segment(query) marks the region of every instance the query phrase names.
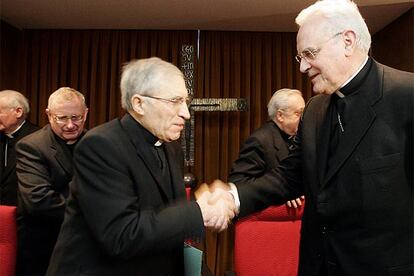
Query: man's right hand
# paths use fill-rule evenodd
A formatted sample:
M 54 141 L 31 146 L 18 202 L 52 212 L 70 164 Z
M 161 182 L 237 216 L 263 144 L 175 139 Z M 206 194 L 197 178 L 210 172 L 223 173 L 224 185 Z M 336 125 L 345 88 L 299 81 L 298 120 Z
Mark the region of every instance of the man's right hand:
M 204 183 L 199 186 L 195 192 L 196 198 L 201 210 L 205 226 L 215 231 L 222 231 L 226 229 L 231 221 L 234 217 L 236 212 L 236 208 L 232 194 L 228 192 L 229 186 L 225 183 L 219 180 L 215 180 L 212 184 L 208 185 Z

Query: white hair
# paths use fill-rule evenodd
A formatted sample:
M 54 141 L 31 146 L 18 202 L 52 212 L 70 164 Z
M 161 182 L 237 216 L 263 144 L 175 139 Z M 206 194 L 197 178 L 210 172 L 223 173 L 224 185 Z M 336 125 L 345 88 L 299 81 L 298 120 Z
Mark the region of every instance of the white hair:
M 302 97 L 302 95 L 301 91 L 294 89 L 284 88 L 276 91 L 272 96 L 267 106 L 268 108 L 268 114 L 270 119 L 274 118 L 278 110 L 285 110 L 290 108 L 292 104 L 291 99 L 290 101 L 291 96 L 296 95 L 298 95 Z
M 321 0 L 316 2 L 312 5 L 302 10 L 296 18 L 296 22 L 299 26 L 302 26 L 308 18 L 314 15 L 318 15 L 324 17 L 326 20 L 327 29 L 334 35 L 335 33 L 342 32 L 346 30 L 351 30 L 355 32 L 356 36 L 356 46 L 365 53 L 368 53 L 371 45 L 371 37 L 368 28 L 355 3 L 350 0 Z
M 127 111 L 132 109 L 131 98 L 135 95 L 152 95 L 158 91 L 164 78 L 167 76 L 174 74 L 181 76 L 183 79 L 183 74 L 176 66 L 157 57 L 152 57 L 145 59 L 133 60 L 124 65 L 123 67 L 120 86 L 121 92 L 121 100 L 122 108 Z
M 0 98 L 6 99 L 7 105 L 8 107 L 13 108 L 21 107 L 23 110 L 24 116 L 25 118 L 26 114 L 30 112 L 30 108 L 28 99 L 22 94 L 19 92 L 12 90 L 2 90 L 4 91 L 0 91 Z
M 78 91 L 72 88 L 68 87 L 61 87 L 55 91 L 49 96 L 48 103 L 48 109 L 52 109 L 56 102 L 63 100 L 68 101 L 72 101 L 74 97 L 76 97 L 80 100 L 82 104 L 85 109 L 87 108 L 84 95 Z

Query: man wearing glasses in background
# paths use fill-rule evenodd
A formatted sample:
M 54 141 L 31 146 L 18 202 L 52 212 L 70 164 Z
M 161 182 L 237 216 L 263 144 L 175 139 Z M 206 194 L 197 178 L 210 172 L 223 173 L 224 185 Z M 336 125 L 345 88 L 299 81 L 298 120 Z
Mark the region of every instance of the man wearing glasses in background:
M 46 112 L 49 122 L 45 127 L 20 140 L 16 146 L 17 163 L 16 168 L 18 179 L 18 193 L 19 201 L 18 206 L 19 248 L 18 252 L 17 275 L 45 275 L 49 260 L 63 220 L 66 202 L 69 192 L 69 184 L 73 175 L 73 151 L 76 144 L 84 133 L 84 126 L 88 110 L 86 106 L 84 97 L 80 92 L 68 87 L 62 87 L 50 95 Z
M 184 127 L 185 120 L 190 118 L 188 107 L 189 100 L 182 72 L 174 65 L 155 57 L 147 59 L 134 60 L 124 66 L 121 78 L 121 100 L 125 115 L 88 131 L 77 146 L 74 157 L 76 165 L 63 225 L 51 259 L 47 274 L 51 276 L 70 275 L 101 275 L 110 276 L 133 275 L 184 275 L 184 239 L 189 238 L 202 238 L 205 226 L 223 225 L 218 231 L 227 227 L 227 216 L 234 217 L 234 210 L 227 208 L 232 202 L 218 201 L 216 205 L 208 205 L 208 196 L 201 196 L 197 202 L 186 201 L 183 173 L 184 158 L 181 146 L 177 142 Z

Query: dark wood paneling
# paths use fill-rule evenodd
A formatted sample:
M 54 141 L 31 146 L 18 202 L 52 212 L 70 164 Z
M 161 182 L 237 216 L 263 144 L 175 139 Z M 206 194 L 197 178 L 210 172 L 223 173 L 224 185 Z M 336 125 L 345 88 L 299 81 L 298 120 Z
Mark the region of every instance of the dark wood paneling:
M 376 33 L 372 38 L 372 56 L 378 61 L 389 66 L 402 70 L 414 72 L 414 7 L 409 10 L 383 29 Z
M 19 48 L 21 44 L 21 38 L 22 32 L 18 29 L 12 26 L 6 22 L 0 19 L 0 90 L 9 89 L 20 90 L 19 73 L 20 73 L 19 66 L 20 63 Z

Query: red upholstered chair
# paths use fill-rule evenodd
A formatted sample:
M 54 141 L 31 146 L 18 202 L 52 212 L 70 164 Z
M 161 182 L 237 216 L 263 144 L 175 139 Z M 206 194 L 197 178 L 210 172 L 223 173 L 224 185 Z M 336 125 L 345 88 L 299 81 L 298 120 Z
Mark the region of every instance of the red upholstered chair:
M 234 270 L 237 276 L 293 276 L 297 275 L 301 218 L 303 210 L 303 206 L 298 209 L 293 209 L 283 205 L 279 206 L 273 206 L 252 215 L 237 222 L 235 226 Z
M 15 268 L 17 249 L 17 238 L 16 215 L 16 207 L 12 206 L 6 206 L 0 205 L 0 276 L 15 276 Z

